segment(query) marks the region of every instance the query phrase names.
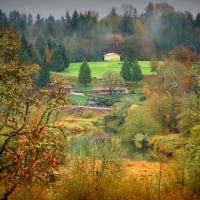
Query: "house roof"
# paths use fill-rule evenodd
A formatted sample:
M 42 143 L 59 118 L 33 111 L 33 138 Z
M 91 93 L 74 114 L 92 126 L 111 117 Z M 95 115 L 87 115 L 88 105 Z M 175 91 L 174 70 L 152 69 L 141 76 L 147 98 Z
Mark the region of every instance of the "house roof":
M 116 53 L 106 53 L 108 54 L 104 54 L 104 56 L 108 56 L 116 54 L 114 55 L 120 55 Z

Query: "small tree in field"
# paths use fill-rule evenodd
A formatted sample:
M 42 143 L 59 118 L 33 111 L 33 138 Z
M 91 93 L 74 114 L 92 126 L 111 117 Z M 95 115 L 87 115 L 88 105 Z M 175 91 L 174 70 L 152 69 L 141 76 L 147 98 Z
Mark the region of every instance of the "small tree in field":
M 117 72 L 109 71 L 107 73 L 106 71 L 103 75 L 103 85 L 107 88 L 108 88 L 110 94 L 112 94 L 116 87 L 120 87 L 124 86 L 124 81 L 122 77 Z
M 141 144 L 142 149 L 146 149 L 147 145 L 146 147 L 148 141 L 150 137 L 158 132 L 162 129 L 159 123 L 155 120 L 153 118 L 151 114 L 148 110 L 146 106 L 141 106 L 133 105 L 129 108 L 128 112 L 124 125 L 123 124 L 125 138 L 129 141 L 133 141 L 135 142 L 138 140 Z
M 47 90 L 37 91 L 33 87 L 33 83 L 31 78 L 32 66 L 17 62 L 17 54 L 20 47 L 20 40 L 16 33 L 10 29 L 5 28 L 0 30 L 0 49 L 5 49 L 1 53 L 0 58 L 1 62 L 0 67 L 0 118 L 1 118 L 0 125 L 0 186 L 4 188 L 3 193 L 0 193 L 0 199 L 6 200 L 8 197 L 17 187 L 24 186 L 28 187 L 33 184 L 40 182 L 41 183 L 48 183 L 54 180 L 55 176 L 55 171 L 62 162 L 63 158 L 63 142 L 62 134 L 60 134 L 61 128 L 58 122 L 59 111 L 60 106 L 63 101 L 62 95 L 58 92 L 56 98 L 51 99 Z
M 87 62 L 85 58 L 84 61 L 81 66 L 80 69 L 78 79 L 81 84 L 86 85 L 91 82 L 92 78 L 91 77 L 91 71 Z
M 120 73 L 122 77 L 123 77 L 125 81 L 127 81 L 131 80 L 130 65 L 130 64 L 127 58 L 125 58 L 123 65 L 122 65 Z
M 131 80 L 136 82 L 136 86 L 137 84 L 137 83 L 143 79 L 143 77 L 141 69 L 137 61 L 133 61 L 132 64 L 131 68 L 132 66 L 131 73 Z

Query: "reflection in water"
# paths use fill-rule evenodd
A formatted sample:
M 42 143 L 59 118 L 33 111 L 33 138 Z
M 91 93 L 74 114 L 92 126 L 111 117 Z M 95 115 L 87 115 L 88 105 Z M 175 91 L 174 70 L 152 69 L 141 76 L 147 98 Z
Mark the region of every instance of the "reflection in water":
M 103 155 L 114 158 L 125 158 L 133 160 L 138 160 L 138 161 L 142 160 L 151 161 L 159 161 L 161 155 L 149 149 L 144 150 L 142 149 L 136 148 L 133 144 L 129 143 L 121 143 L 120 140 L 114 137 L 102 136 L 80 136 L 82 137 L 77 137 L 71 138 L 68 145 L 69 145 L 69 151 L 72 156 L 93 156 L 100 157 Z

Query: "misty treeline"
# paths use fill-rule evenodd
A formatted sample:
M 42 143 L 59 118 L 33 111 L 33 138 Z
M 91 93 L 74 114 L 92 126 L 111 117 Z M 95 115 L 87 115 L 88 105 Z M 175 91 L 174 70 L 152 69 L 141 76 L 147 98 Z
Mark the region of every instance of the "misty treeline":
M 183 45 L 188 47 L 199 54 L 200 52 L 200 12 L 195 17 L 188 11 L 182 12 L 178 12 L 170 5 L 166 3 L 156 4 L 149 3 L 142 14 L 138 16 L 137 9 L 131 5 L 124 5 L 122 14 L 119 14 L 116 7 L 111 8 L 107 16 L 103 18 L 99 18 L 98 13 L 90 10 L 83 13 L 78 13 L 76 9 L 70 14 L 67 10 L 65 15 L 59 19 L 55 19 L 51 14 L 48 18 L 44 18 L 37 14 L 37 16 L 22 14 L 17 11 L 12 11 L 7 15 L 0 9 L 0 26 L 9 25 L 22 37 L 23 47 L 20 54 L 20 59 L 27 62 L 42 63 L 51 59 L 51 69 L 59 62 L 60 68 L 54 70 L 60 71 L 67 67 L 70 62 L 80 62 L 85 58 L 89 61 L 98 61 L 102 60 L 105 53 L 112 52 L 118 53 L 125 57 L 127 52 L 132 52 L 138 60 L 150 60 L 153 54 L 160 59 L 178 45 Z

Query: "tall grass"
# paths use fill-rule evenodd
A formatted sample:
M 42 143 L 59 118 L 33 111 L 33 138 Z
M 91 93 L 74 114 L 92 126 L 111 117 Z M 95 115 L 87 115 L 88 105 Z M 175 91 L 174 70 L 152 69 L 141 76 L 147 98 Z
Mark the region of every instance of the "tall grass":
M 160 179 L 160 187 L 158 191 L 158 181 L 156 178 L 152 179 L 153 178 L 148 179 L 144 177 L 139 178 L 131 175 L 127 175 L 119 161 L 118 162 L 110 160 L 103 164 L 102 160 L 97 160 L 95 157 L 91 158 L 85 157 L 80 157 L 70 161 L 72 162 L 68 165 L 67 172 L 68 172 L 65 177 L 59 185 L 61 185 L 57 191 L 57 199 L 68 200 L 134 200 L 174 200 L 178 199 L 183 200 L 189 199 L 178 185 L 171 185 L 171 179 L 174 179 L 165 173 L 165 179 Z M 102 171 L 103 167 L 105 169 Z

